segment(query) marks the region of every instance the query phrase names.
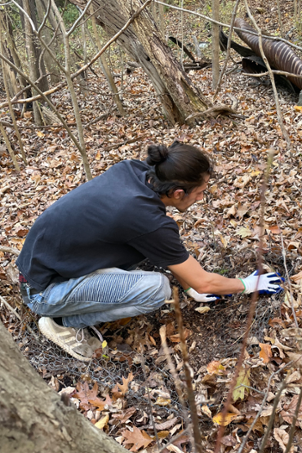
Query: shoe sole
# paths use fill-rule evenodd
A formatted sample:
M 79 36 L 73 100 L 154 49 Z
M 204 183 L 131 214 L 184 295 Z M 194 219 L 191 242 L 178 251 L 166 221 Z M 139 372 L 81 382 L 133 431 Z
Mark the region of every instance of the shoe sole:
M 66 352 L 73 357 L 81 361 L 83 361 L 88 362 L 92 360 L 92 358 L 88 358 L 80 355 L 75 352 L 68 346 L 62 341 L 61 341 L 59 337 L 54 334 L 50 333 L 46 326 L 44 325 L 45 319 L 45 317 L 41 317 L 38 323 L 39 327 L 39 329 L 43 335 L 57 345 Z

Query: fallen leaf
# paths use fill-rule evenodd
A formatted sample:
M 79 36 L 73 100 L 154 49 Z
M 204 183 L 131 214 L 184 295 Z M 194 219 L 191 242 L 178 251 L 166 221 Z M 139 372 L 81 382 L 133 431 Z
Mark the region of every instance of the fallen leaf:
M 286 353 L 289 358 L 293 363 L 292 362 L 291 366 L 302 366 L 302 354 L 296 353 L 288 352 Z
M 252 236 L 253 233 L 252 232 L 249 228 L 242 227 L 234 234 L 240 236 L 243 238 Z
M 302 271 L 298 272 L 300 273 L 294 275 L 290 277 L 295 283 L 298 283 L 301 279 L 302 281 Z
M 229 425 L 234 419 L 238 417 L 238 414 L 231 413 L 227 413 L 223 418 L 223 412 L 221 412 L 219 413 L 212 418 L 213 422 L 219 424 L 217 425 L 225 426 Z
M 267 344 L 258 343 L 261 349 L 260 354 L 259 352 L 259 356 L 263 361 L 265 363 L 269 363 L 270 360 L 272 356 L 272 352 L 271 345 Z
M 95 406 L 96 407 L 104 407 L 104 401 L 100 400 L 97 396 L 98 390 L 98 385 L 96 382 L 91 390 L 89 387 L 87 380 L 84 383 L 78 382 L 76 388 L 77 392 L 72 395 L 80 400 L 80 408 L 86 410 L 87 410 L 91 409 L 91 405 Z
M 200 313 L 201 314 L 205 313 L 209 311 L 210 311 L 210 307 L 206 306 L 202 306 L 204 307 L 198 307 L 194 310 Z
M 282 417 L 287 423 L 292 424 L 294 415 L 296 410 L 297 404 L 299 397 L 299 395 L 294 395 L 290 403 L 291 404 L 285 405 L 283 406 L 283 410 L 279 413 Z M 296 422 L 296 426 L 302 427 L 302 404 L 301 404 L 299 409 L 298 416 Z
M 202 405 L 201 409 L 204 414 L 205 414 L 210 418 L 212 418 L 212 414 L 208 406 L 206 405 Z
M 245 392 L 249 394 L 249 389 L 243 386 L 250 386 L 249 375 L 250 377 L 250 371 L 251 370 L 242 368 L 239 373 L 238 376 L 236 383 L 236 386 L 233 392 L 233 398 L 235 403 L 238 399 L 239 399 L 243 400 L 244 398 Z
M 214 374 L 221 375 L 225 369 L 225 367 L 218 361 L 211 361 L 207 366 L 207 370 L 209 374 Z
M 276 439 L 280 446 L 283 451 L 284 452 L 285 452 L 287 444 L 288 444 L 289 436 L 289 434 L 283 429 L 278 428 L 274 428 L 273 432 L 274 434 L 275 439 Z
M 142 447 L 146 448 L 153 440 L 145 431 L 141 430 L 140 431 L 137 427 L 133 426 L 133 430 L 132 432 L 126 429 L 121 432 L 122 436 L 125 438 L 124 443 L 124 445 L 131 444 L 133 444 L 132 449 L 131 447 L 130 451 L 136 452 Z
M 99 429 L 103 429 L 107 424 L 109 420 L 109 414 L 106 415 L 101 419 L 97 422 L 96 422 L 94 426 L 95 426 Z
M 270 226 L 269 229 L 270 232 L 275 235 L 279 234 L 283 231 L 276 225 L 272 225 L 274 226 Z
M 237 441 L 230 433 L 230 435 L 222 437 L 221 442 L 223 445 L 232 447 L 233 446 L 237 445 Z
M 123 384 L 119 384 L 118 382 L 112 390 L 112 396 L 114 400 L 115 400 L 122 397 L 127 393 L 128 389 L 129 383 L 133 380 L 134 376 L 131 371 L 127 378 L 123 377 L 122 378 Z
M 111 416 L 115 419 L 119 420 L 122 423 L 120 424 L 126 423 L 126 421 L 130 419 L 132 415 L 136 412 L 137 409 L 134 407 L 130 407 L 120 414 L 114 414 Z
M 171 404 L 171 399 L 162 397 L 158 397 L 156 401 L 155 400 L 155 404 L 159 405 L 160 406 L 167 406 Z

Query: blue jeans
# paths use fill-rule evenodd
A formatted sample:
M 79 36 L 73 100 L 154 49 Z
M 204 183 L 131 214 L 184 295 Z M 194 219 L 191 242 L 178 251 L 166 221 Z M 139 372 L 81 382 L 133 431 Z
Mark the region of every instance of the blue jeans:
M 166 299 L 170 299 L 171 291 L 169 281 L 167 277 L 160 273 L 137 270 L 131 271 L 126 271 L 116 268 L 99 269 L 88 275 L 66 281 L 62 283 L 53 283 L 40 293 L 33 295 L 28 292 L 27 297 L 23 297 L 25 304 L 34 312 L 41 316 L 56 317 L 62 317 L 63 325 L 67 327 L 83 328 L 88 326 L 149 313 L 161 307 Z

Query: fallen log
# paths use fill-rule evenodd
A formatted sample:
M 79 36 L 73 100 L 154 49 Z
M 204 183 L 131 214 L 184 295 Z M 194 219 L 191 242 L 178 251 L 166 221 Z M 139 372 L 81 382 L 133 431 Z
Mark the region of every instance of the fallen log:
M 264 53 L 269 62 L 270 65 L 276 69 L 297 75 L 301 75 L 301 78 L 296 77 L 286 76 L 289 81 L 301 90 L 302 90 L 302 61 L 293 51 L 288 45 L 283 42 L 262 37 L 262 44 Z M 253 50 L 255 54 L 261 57 L 261 54 L 259 46 L 259 37 L 251 34 L 247 31 L 243 30 L 249 30 L 255 33 L 255 29 L 253 28 L 242 19 L 236 18 L 234 23 L 235 27 L 243 29 L 239 31 L 236 30 L 237 35 Z

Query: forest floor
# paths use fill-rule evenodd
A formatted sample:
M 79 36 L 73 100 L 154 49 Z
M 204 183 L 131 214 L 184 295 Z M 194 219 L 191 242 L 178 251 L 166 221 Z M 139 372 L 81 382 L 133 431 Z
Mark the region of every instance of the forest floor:
M 265 271 L 278 271 L 286 279 L 284 292 L 280 295 L 259 297 L 244 356 L 244 365 L 238 383 L 243 385 L 234 394 L 227 416 L 221 451 L 238 451 L 245 435 L 255 421 L 243 451 L 259 451 L 263 436 L 271 417 L 275 420 L 265 451 L 284 452 L 302 382 L 301 371 L 302 362 L 300 348 L 302 336 L 302 230 L 301 201 L 302 110 L 295 108 L 298 95 L 281 86 L 277 88 L 285 125 L 291 141 L 291 149 L 287 148 L 278 122 L 273 90 L 267 77 L 254 78 L 243 76 L 239 56 L 233 52 L 216 102 L 231 105 L 236 100 L 238 113 L 245 118 L 240 119 L 224 116 L 202 119 L 195 128 L 167 124 L 154 90 L 142 70 L 136 69 L 129 74 L 117 74 L 116 83 L 123 91 L 123 102 L 127 112 L 127 117 L 120 117 L 113 108 L 112 99 L 102 74 L 88 72 L 87 93 L 78 95 L 92 175 L 96 176 L 123 159 L 145 159 L 147 146 L 151 143 L 171 144 L 175 139 L 197 146 L 210 153 L 215 162 L 215 176 L 210 182 L 206 199 L 194 205 L 184 214 L 168 208 L 168 212 L 178 224 L 185 246 L 207 271 L 216 272 L 229 277 L 246 276 L 255 270 L 259 253 L 261 194 L 265 172 L 269 171 L 265 201 L 262 260 Z M 173 307 L 169 305 L 149 316 L 104 325 L 99 327 L 109 345 L 88 366 L 71 358 L 47 341 L 40 338 L 38 342 L 26 327 L 31 327 L 37 335 L 36 319 L 22 305 L 16 280 L 15 255 L 0 250 L 0 281 L 1 295 L 21 317 L 21 321 L 2 303 L 0 314 L 2 320 L 32 364 L 56 391 L 68 393 L 83 414 L 132 451 L 156 452 L 184 428 L 184 416 L 159 338 L 159 327 L 166 325 L 168 346 L 178 372 L 183 380 L 183 363 Z M 81 158 L 61 126 L 38 128 L 34 127 L 31 111 L 18 121 L 28 163 L 25 167 L 18 154 L 21 170 L 16 172 L 4 145 L 0 145 L 1 165 L 0 213 L 0 245 L 21 249 L 27 233 L 37 217 L 56 200 L 85 181 Z M 208 452 L 214 451 L 223 406 L 241 348 L 252 297 L 241 295 L 222 299 L 208 305 L 207 310 L 195 311 L 201 305 L 190 300 L 180 290 L 180 297 L 201 431 L 203 447 Z M 213 97 L 211 67 L 197 72 L 191 71 L 188 75 L 208 100 Z M 278 14 L 267 7 L 256 5 L 253 10 L 260 25 L 270 31 L 278 28 Z M 70 124 L 74 124 L 69 93 L 65 90 L 52 96 L 54 103 Z M 292 451 L 302 452 L 302 407 L 298 413 Z M 164 451 L 189 452 L 191 447 L 186 433 Z M 286 0 L 283 4 L 286 31 L 290 31 L 293 3 Z M 185 42 L 190 42 L 190 34 L 203 22 L 186 18 Z M 175 34 L 180 21 L 179 13 L 169 11 L 169 31 Z M 281 383 L 286 377 L 288 382 L 274 410 L 273 405 Z M 18 145 L 13 130 L 6 128 L 17 153 Z M 208 32 L 204 25 L 198 40 L 208 40 Z M 273 150 L 273 162 L 269 168 L 267 162 L 269 150 Z M 10 121 L 9 115 L 2 113 L 1 120 Z M 153 420 L 159 436 L 156 442 Z M 108 112 L 107 117 L 97 120 L 100 116 Z

